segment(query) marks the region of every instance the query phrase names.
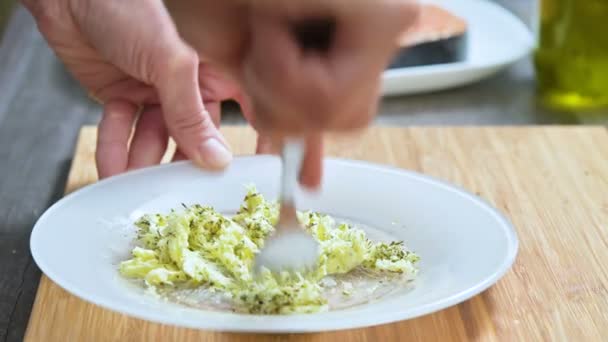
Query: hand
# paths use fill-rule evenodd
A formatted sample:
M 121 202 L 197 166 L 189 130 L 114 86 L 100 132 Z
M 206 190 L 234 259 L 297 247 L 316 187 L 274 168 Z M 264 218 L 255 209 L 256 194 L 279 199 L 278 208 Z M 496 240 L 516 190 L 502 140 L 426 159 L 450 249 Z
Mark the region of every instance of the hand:
M 270 138 L 290 133 L 308 136 L 308 147 L 301 181 L 315 186 L 320 181 L 322 152 L 321 133 L 330 130 L 352 130 L 367 126 L 376 112 L 381 76 L 398 46 L 399 37 L 415 22 L 418 12 L 417 2 L 410 0 L 300 0 L 280 1 L 261 0 L 249 1 L 238 0 L 208 1 L 173 0 L 166 3 L 182 37 L 192 45 L 207 62 L 228 73 L 241 85 L 250 100 L 248 106 L 251 122 L 262 135 L 259 144 L 261 151 L 277 146 Z M 307 46 L 303 32 L 307 30 L 314 35 L 320 32 L 322 44 L 324 36 L 329 37 L 324 46 Z
M 176 140 L 179 151 L 176 159 L 187 157 L 206 168 L 223 168 L 232 158 L 225 142 L 217 130 L 220 100 L 233 98 L 240 102 L 246 117 L 262 134 L 257 151 L 263 152 L 275 146 L 276 136 L 287 132 L 307 136 L 309 142 L 301 182 L 310 186 L 318 185 L 321 175 L 321 133 L 326 130 L 352 129 L 367 125 L 375 111 L 380 75 L 397 45 L 397 37 L 412 20 L 415 7 L 397 0 L 367 1 L 326 0 L 278 2 L 233 0 L 219 1 L 174 0 L 167 2 L 180 31 L 179 35 L 161 0 L 106 1 L 92 0 L 27 0 L 26 4 L 33 13 L 44 36 L 75 77 L 93 94 L 104 103 L 104 114 L 99 129 L 97 160 L 101 178 L 129 169 L 158 163 L 165 150 L 168 134 Z M 293 26 L 305 20 L 330 17 L 335 21 L 331 42 L 325 51 L 309 51 L 298 44 Z M 132 143 L 128 143 L 133 124 L 137 118 Z
M 175 139 L 178 149 L 174 159 L 189 158 L 205 168 L 220 169 L 230 163 L 231 157 L 227 144 L 217 129 L 220 119 L 220 101 L 231 98 L 239 100 L 243 98 L 237 85 L 209 66 L 201 63 L 195 51 L 180 38 L 161 0 L 116 1 L 75 0 L 24 1 L 35 17 L 40 30 L 56 53 L 76 79 L 96 98 L 104 104 L 104 112 L 99 127 L 96 157 L 100 179 L 128 170 L 159 163 L 166 150 L 169 135 Z
M 214 1 L 170 0 L 166 5 L 176 24 L 181 36 L 195 48 L 205 61 L 229 73 L 236 80 L 241 84 L 251 100 L 253 125 L 264 131 L 301 133 L 360 128 L 367 125 L 375 112 L 379 91 L 381 75 L 398 46 L 399 38 L 415 21 L 418 10 L 414 0 L 294 0 L 286 1 L 264 0 L 234 0 Z M 303 42 L 306 30 L 328 38 L 322 48 L 312 48 Z

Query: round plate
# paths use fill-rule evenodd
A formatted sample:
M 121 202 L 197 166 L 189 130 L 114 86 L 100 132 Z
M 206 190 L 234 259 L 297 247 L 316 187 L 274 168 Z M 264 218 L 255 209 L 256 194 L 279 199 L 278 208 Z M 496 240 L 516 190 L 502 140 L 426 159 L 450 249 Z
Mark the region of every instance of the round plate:
M 483 0 L 428 0 L 422 2 L 436 4 L 466 20 L 468 24 L 467 59 L 462 62 L 392 69 L 383 72 L 383 95 L 411 94 L 445 89 L 472 83 L 492 75 L 529 54 L 534 46 L 533 36 L 529 29 L 516 17 L 512 13 L 491 1 Z
M 421 256 L 420 272 L 411 289 L 388 296 L 371 303 L 343 310 L 307 315 L 283 316 L 246 315 L 227 312 L 214 312 L 185 307 L 155 298 L 122 278 L 117 271 L 117 263 L 129 257 L 135 233 L 129 221 L 146 211 L 166 209 L 196 202 L 211 205 L 221 212 L 236 212 L 246 191 L 245 185 L 253 183 L 267 197 L 273 199 L 278 192 L 280 161 L 272 156 L 237 157 L 224 173 L 203 172 L 187 161 L 135 171 L 101 181 L 70 194 L 47 210 L 34 227 L 31 239 L 31 250 L 36 263 L 49 278 L 74 295 L 108 309 L 150 321 L 192 328 L 228 331 L 255 332 L 311 332 L 362 327 L 408 319 L 443 309 L 472 297 L 495 283 L 511 266 L 517 253 L 518 243 L 515 231 L 503 216 L 473 195 L 437 180 L 407 171 L 361 162 L 330 159 L 326 161 L 323 191 L 314 194 L 298 192 L 298 208 L 316 210 L 371 226 L 406 242 L 407 246 Z

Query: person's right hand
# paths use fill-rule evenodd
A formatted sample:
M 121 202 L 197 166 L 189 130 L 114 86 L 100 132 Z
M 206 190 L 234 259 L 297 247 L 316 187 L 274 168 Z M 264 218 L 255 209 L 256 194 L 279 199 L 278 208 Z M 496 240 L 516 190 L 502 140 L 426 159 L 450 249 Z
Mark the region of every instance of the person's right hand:
M 260 150 L 277 149 L 276 143 L 269 142 L 268 137 L 290 134 L 305 135 L 308 141 L 307 154 L 301 179 L 304 183 L 314 186 L 321 181 L 322 149 L 321 136 L 328 131 L 354 130 L 367 126 L 376 113 L 382 74 L 399 45 L 399 38 L 416 22 L 418 11 L 417 1 L 413 0 L 215 0 L 206 1 L 173 0 L 165 2 L 174 19 L 181 36 L 193 46 L 206 61 L 228 72 L 242 87 L 248 98 L 251 122 L 261 134 Z M 321 32 L 321 40 L 328 38 L 323 47 L 307 45 L 305 31 L 309 31 L 311 22 L 330 25 L 310 30 L 313 36 Z

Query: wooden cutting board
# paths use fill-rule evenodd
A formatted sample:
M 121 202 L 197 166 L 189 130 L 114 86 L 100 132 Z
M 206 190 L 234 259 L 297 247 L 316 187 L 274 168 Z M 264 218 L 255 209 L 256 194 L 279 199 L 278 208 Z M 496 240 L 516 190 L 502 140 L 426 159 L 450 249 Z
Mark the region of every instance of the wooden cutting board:
M 465 303 L 418 319 L 370 328 L 337 332 L 300 335 L 260 335 L 219 333 L 176 328 L 141 321 L 94 306 L 67 293 L 43 275 L 26 335 L 26 341 L 362 341 L 459 341 L 463 340 L 498 341 L 604 341 L 608 332 L 608 133 L 603 127 L 405 128 L 387 128 L 375 127 L 364 133 L 362 137 L 341 139 L 330 137 L 327 144 L 328 155 L 367 160 L 420 171 L 460 185 L 484 198 L 508 215 L 517 229 L 520 240 L 520 250 L 515 266 L 496 285 Z M 96 180 L 94 160 L 95 128 L 85 127 L 81 133 L 66 190 L 70 192 Z M 237 154 L 250 154 L 254 149 L 254 133 L 248 128 L 227 127 L 223 131 Z

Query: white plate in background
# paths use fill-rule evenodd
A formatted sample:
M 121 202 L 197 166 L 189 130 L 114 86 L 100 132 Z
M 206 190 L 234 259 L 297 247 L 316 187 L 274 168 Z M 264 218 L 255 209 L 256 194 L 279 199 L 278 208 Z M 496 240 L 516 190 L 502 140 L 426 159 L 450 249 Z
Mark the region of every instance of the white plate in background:
M 342 310 L 305 315 L 282 316 L 246 315 L 229 312 L 215 312 L 185 307 L 153 297 L 124 280 L 119 274 L 117 268 L 119 262 L 129 258 L 135 232 L 129 220 L 143 211 L 157 211 L 195 202 L 211 205 L 221 212 L 236 211 L 246 191 L 244 185 L 254 183 L 263 194 L 272 199 L 277 194 L 280 165 L 278 158 L 266 156 L 238 157 L 224 173 L 211 173 L 200 170 L 188 162 L 169 164 L 131 172 L 104 180 L 79 190 L 65 197 L 46 211 L 35 225 L 31 238 L 31 252 L 37 264 L 50 279 L 74 295 L 105 308 L 135 317 L 160 323 L 192 328 L 224 331 L 255 332 L 313 332 L 363 327 L 408 319 L 431 313 L 462 302 L 491 286 L 508 271 L 516 257 L 518 246 L 516 233 L 506 218 L 477 197 L 449 184 L 416 173 L 369 163 L 332 159 L 326 160 L 322 191 L 315 195 L 300 192 L 297 199 L 299 208 L 317 210 L 365 224 L 384 231 L 396 239 L 402 240 L 421 257 L 420 272 L 411 289 L 386 296 L 378 301 Z
M 392 69 L 384 72 L 382 93 L 386 96 L 411 94 L 441 90 L 472 83 L 493 75 L 529 54 L 535 45 L 532 32 L 526 27 L 524 23 L 513 14 L 499 5 L 487 0 L 427 0 L 421 2 L 435 4 L 466 20 L 468 25 L 467 59 L 462 62 Z

